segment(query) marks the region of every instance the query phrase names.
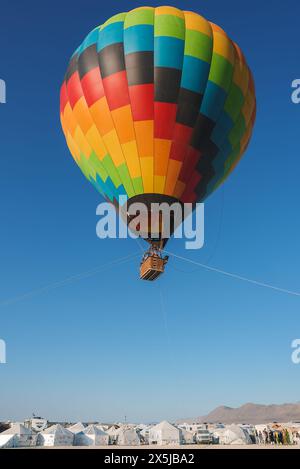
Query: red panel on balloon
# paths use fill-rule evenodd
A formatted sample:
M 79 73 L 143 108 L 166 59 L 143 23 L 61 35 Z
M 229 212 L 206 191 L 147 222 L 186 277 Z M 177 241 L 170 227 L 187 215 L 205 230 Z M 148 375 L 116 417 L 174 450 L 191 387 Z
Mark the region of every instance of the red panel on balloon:
M 141 85 L 135 85 L 129 87 L 129 92 L 133 117 L 133 121 L 146 120 L 152 120 L 154 117 L 154 84 L 143 84 Z
M 113 110 L 126 105 L 130 104 L 126 71 L 122 71 L 111 75 L 103 79 L 103 85 L 105 93 L 110 110 Z
M 202 178 L 202 176 L 196 171 L 194 171 L 189 181 L 189 183 L 181 198 L 182 202 L 186 203 L 188 202 L 193 203 L 191 202 L 196 202 L 196 197 L 197 197 L 194 191 L 196 187 Z
M 78 72 L 75 72 L 68 81 L 67 84 L 67 90 L 70 104 L 73 109 L 75 105 L 79 99 L 83 96 L 82 91 L 81 83 L 80 81 Z
M 154 102 L 154 137 L 158 138 L 171 140 L 173 136 L 173 132 L 176 116 L 177 108 L 177 104 L 158 102 Z
M 201 155 L 200 152 L 189 146 L 188 151 L 183 164 L 179 178 L 182 182 L 188 183 L 196 165 Z
M 188 147 L 186 143 L 175 140 L 172 143 L 170 153 L 170 158 L 178 161 L 182 161 L 184 160 L 188 150 Z
M 100 73 L 98 67 L 88 72 L 84 76 L 81 80 L 82 89 L 85 96 L 86 101 L 89 107 L 91 106 L 98 100 L 104 96 L 104 90 Z
M 60 110 L 61 114 L 63 112 L 66 105 L 68 101 L 68 98 L 66 84 L 64 81 L 61 87 L 60 94 Z
M 187 143 L 189 142 L 193 131 L 193 128 L 177 123 L 176 122 L 174 129 L 174 135 L 173 139 L 176 140 Z

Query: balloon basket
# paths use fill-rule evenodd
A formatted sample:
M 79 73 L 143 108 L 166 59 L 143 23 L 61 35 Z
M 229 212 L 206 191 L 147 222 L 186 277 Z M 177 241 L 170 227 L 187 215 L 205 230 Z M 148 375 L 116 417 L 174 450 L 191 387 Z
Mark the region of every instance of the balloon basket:
M 162 257 L 161 250 L 152 245 L 150 249 L 145 253 L 141 262 L 140 269 L 140 279 L 144 280 L 153 281 L 155 280 L 164 272 L 165 266 L 168 260 L 168 256 Z

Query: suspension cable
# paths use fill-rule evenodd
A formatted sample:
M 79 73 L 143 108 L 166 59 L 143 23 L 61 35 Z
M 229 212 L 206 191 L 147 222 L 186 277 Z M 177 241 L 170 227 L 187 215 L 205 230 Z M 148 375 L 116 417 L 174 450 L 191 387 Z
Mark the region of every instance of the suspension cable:
M 136 253 L 122 257 L 106 263 L 87 271 L 73 275 L 68 277 L 63 280 L 51 283 L 37 289 L 30 291 L 18 296 L 0 302 L 0 307 L 7 306 L 9 305 L 37 295 L 72 283 L 92 276 L 109 268 L 109 267 L 123 263 L 139 255 L 139 252 L 134 252 Z
M 271 284 L 262 282 L 242 276 L 220 269 L 204 264 L 198 262 L 188 258 L 181 256 L 175 254 L 168 251 L 164 251 L 168 254 L 176 258 L 180 259 L 208 270 L 215 272 L 240 280 L 263 287 L 275 290 L 276 291 L 288 294 L 295 296 L 300 296 L 300 292 L 295 291 L 286 289 L 272 285 Z

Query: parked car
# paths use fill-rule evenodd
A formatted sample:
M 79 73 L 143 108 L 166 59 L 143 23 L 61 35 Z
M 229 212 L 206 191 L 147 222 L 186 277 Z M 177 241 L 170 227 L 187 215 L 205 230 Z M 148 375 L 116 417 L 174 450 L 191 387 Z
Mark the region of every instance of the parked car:
M 198 430 L 196 434 L 196 442 L 199 444 L 211 444 L 213 441 L 213 436 L 209 431 L 205 429 L 200 429 L 202 430 Z

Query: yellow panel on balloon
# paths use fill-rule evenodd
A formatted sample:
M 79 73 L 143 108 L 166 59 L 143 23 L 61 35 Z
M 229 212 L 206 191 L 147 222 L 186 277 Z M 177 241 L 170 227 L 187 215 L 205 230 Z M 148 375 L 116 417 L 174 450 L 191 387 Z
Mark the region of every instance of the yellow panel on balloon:
M 98 131 L 95 125 L 92 125 L 92 126 L 87 133 L 86 136 L 87 139 L 90 144 L 100 160 L 102 160 L 107 153 L 105 146 L 101 137 L 100 136 Z
M 152 193 L 154 189 L 154 161 L 153 157 L 142 157 L 144 158 L 140 158 L 140 161 L 142 176 L 144 191 L 146 193 Z
M 70 133 L 68 132 L 67 131 L 66 138 L 68 147 L 73 157 L 76 161 L 79 161 L 80 157 L 80 150 L 78 146 L 73 139 Z
M 174 7 L 168 6 L 161 6 L 155 8 L 155 15 L 172 15 L 181 18 L 183 17 L 183 12 L 180 10 Z
M 166 177 L 162 176 L 159 176 L 155 175 L 154 178 L 154 189 L 155 193 L 162 194 L 164 193 L 164 189 Z
M 103 136 L 103 140 L 108 152 L 111 156 L 116 167 L 120 166 L 125 160 L 124 161 L 124 156 L 119 142 L 117 134 L 115 128 L 108 133 L 104 135 Z
M 141 176 L 141 173 L 139 161 L 135 139 L 133 141 L 125 143 L 121 145 L 124 156 L 126 161 L 130 176 L 133 178 Z
M 75 131 L 74 135 L 74 139 L 75 141 L 78 145 L 81 151 L 86 158 L 89 158 L 90 154 L 91 154 L 92 150 L 85 137 L 80 127 L 78 126 Z
M 219 32 L 214 30 L 213 33 L 213 52 L 218 54 L 222 56 L 228 60 L 233 66 L 235 62 L 235 58 L 233 46 L 230 40 L 226 35 L 222 34 Z
M 185 19 L 185 23 L 186 29 L 193 30 L 203 33 L 210 37 L 212 36 L 211 26 L 207 20 L 201 16 L 192 12 L 186 11 L 184 13 Z

